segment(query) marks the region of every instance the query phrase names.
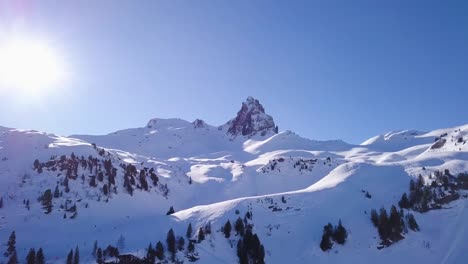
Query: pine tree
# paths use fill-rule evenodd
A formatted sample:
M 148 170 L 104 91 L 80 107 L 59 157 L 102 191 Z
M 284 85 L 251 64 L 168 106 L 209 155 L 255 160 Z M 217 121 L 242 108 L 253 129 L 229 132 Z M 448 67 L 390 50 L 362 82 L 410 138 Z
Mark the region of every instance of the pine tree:
M 105 196 L 106 194 L 106 197 L 109 193 L 109 189 L 107 184 L 104 184 L 103 187 L 103 192 Z
M 47 189 L 44 193 L 42 197 L 41 198 L 42 203 L 43 207 L 46 211 L 45 213 L 47 214 L 51 212 L 52 210 L 52 193 L 50 189 Z
M 203 230 L 204 229 L 200 227 L 199 229 L 198 236 L 198 243 L 199 243 L 205 239 L 205 235 Z
M 93 246 L 92 256 L 96 258 L 97 251 L 98 247 L 98 243 L 97 240 L 95 240 Z
M 179 237 L 177 244 L 177 247 L 179 251 L 183 251 L 184 250 L 185 242 L 184 238 L 183 237 Z
M 65 192 L 68 193 L 70 191 L 69 186 L 69 181 L 68 177 L 65 177 L 63 184 L 65 187 Z
M 39 248 L 38 252 L 37 250 L 36 259 L 36 264 L 45 264 L 45 258 L 42 248 Z
M 380 236 L 382 240 L 386 240 L 389 236 L 390 231 L 389 233 L 388 216 L 386 210 L 382 207 L 380 210 L 378 228 L 379 236 Z
M 378 215 L 377 211 L 374 209 L 372 209 L 371 212 L 371 220 L 374 226 L 377 227 L 378 227 L 379 218 Z
M 26 263 L 29 264 L 35 264 L 35 260 L 36 254 L 34 249 L 32 248 L 31 248 L 28 253 L 26 259 Z
M 394 237 L 394 238 L 399 236 L 402 232 L 401 220 L 400 215 L 395 206 L 393 204 L 390 211 L 389 223 L 391 230 L 391 232 Z
M 156 258 L 155 251 L 153 248 L 151 242 L 148 247 L 147 252 L 146 259 L 148 263 L 152 264 L 154 263 Z
M 156 257 L 160 260 L 163 260 L 164 258 L 164 249 L 163 245 L 159 240 L 156 245 L 155 252 Z
M 205 226 L 205 233 L 207 234 L 211 234 L 211 222 L 208 222 Z
M 60 196 L 60 192 L 58 186 L 59 185 L 57 185 L 54 191 L 54 198 L 59 198 Z
M 333 234 L 333 227 L 330 222 L 323 228 L 323 233 L 322 238 L 320 243 L 320 247 L 322 250 L 323 251 L 328 251 L 332 246 L 333 245 L 330 238 Z
M 167 211 L 166 215 L 170 215 L 174 213 L 175 213 L 175 211 L 172 205 L 168 211 Z
M 410 187 L 409 188 L 410 192 L 414 191 L 416 188 L 416 187 L 415 183 L 413 179 L 411 179 L 410 182 Z
M 18 264 L 18 260 L 16 251 L 14 251 L 10 256 L 9 260 L 8 260 L 7 264 Z
M 187 239 L 188 239 L 190 240 L 192 236 L 192 227 L 191 223 L 189 223 L 186 233 L 186 235 Z
M 224 226 L 223 228 L 223 232 L 226 238 L 229 238 L 230 236 L 231 231 L 232 227 L 230 221 L 228 220 Z
M 33 164 L 34 169 L 36 169 L 36 170 L 40 167 L 40 163 L 38 159 L 35 159 L 34 163 Z
M 421 174 L 419 174 L 417 184 L 419 188 L 423 188 L 421 187 L 425 186 L 425 181 Z
M 265 250 L 263 245 L 260 245 L 258 256 L 258 263 L 260 264 L 264 264 Z
M 246 248 L 242 239 L 239 239 L 237 245 L 237 255 L 239 258 L 239 263 L 242 264 L 248 264 L 248 256 Z
M 78 245 L 75 249 L 75 252 L 73 260 L 73 264 L 79 264 L 80 260 L 79 254 L 79 250 Z
M 73 264 L 73 251 L 72 248 L 67 256 L 66 264 Z
M 335 241 L 339 244 L 344 244 L 346 240 L 347 236 L 347 232 L 345 228 L 342 225 L 342 223 L 340 219 L 339 222 L 338 226 L 335 231 L 333 236 Z
M 192 241 L 189 241 L 189 243 L 187 247 L 187 251 L 190 253 L 193 253 L 195 249 L 195 245 L 194 244 Z
M 168 231 L 166 242 L 167 242 L 167 248 L 168 250 L 171 254 L 172 260 L 174 260 L 176 252 L 176 242 L 174 232 L 172 228 Z
M 125 239 L 123 235 L 120 235 L 117 241 L 117 248 L 121 250 L 125 249 Z
M 418 231 L 420 230 L 418 225 L 413 215 L 414 214 L 408 214 L 407 216 L 408 224 L 411 230 L 412 229 L 414 231 Z
M 406 209 L 410 208 L 410 203 L 409 201 L 406 193 L 403 193 L 403 194 L 398 204 L 399 206 L 400 207 Z
M 7 244 L 7 250 L 4 255 L 7 257 L 11 256 L 12 254 L 16 252 L 16 235 L 14 230 L 10 235 Z
M 103 258 L 102 249 L 100 248 L 97 249 L 96 258 L 96 262 L 99 264 L 103 264 L 104 262 L 103 263 Z
M 241 236 L 245 235 L 244 234 L 245 229 L 244 226 L 242 219 L 239 216 L 235 223 L 235 227 L 236 233 L 237 234 Z

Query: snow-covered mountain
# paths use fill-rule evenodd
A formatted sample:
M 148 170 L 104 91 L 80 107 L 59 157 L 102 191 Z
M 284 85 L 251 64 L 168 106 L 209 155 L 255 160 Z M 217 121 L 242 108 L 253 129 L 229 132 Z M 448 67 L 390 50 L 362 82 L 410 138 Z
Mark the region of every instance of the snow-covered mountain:
M 120 258 L 103 255 L 107 262 L 136 263 L 147 256 L 148 244 L 161 241 L 165 249 L 165 262 L 173 262 L 165 239 L 171 227 L 177 237 L 185 237 L 184 250 L 177 250 L 173 258 L 186 262 L 195 260 L 200 263 L 239 263 L 238 242 L 250 261 L 262 259 L 267 263 L 342 263 L 353 261 L 360 263 L 383 262 L 463 263 L 467 257 L 468 237 L 465 231 L 468 219 L 467 207 L 468 171 L 468 125 L 426 132 L 410 130 L 392 132 L 374 137 L 356 146 L 339 140 L 317 141 L 304 138 L 290 131 L 281 131 L 257 99 L 249 97 L 234 118 L 219 126 L 212 126 L 199 119 L 192 122 L 179 119 L 151 119 L 144 127 L 121 130 L 105 135 L 74 135 L 67 137 L 35 131 L 0 127 L 0 252 L 6 251 L 8 236 L 15 230 L 18 259 L 23 263 L 30 248 L 43 248 L 48 263 L 64 263 L 69 250 L 79 246 L 81 263 L 96 263 L 94 241 L 103 250 L 109 245 L 119 247 Z M 376 228 L 371 220 L 372 209 L 386 208 L 391 220 L 390 208 L 393 204 L 399 209 L 398 225 L 405 224 L 401 231 L 394 225 L 386 235 L 381 224 Z M 348 234 L 343 246 L 333 236 L 331 249 L 323 251 L 324 227 L 329 222 L 337 226 L 340 219 Z M 411 226 L 409 215 L 413 215 L 419 226 L 419 231 Z M 408 194 L 411 206 L 401 202 L 403 192 Z M 186 229 L 190 223 L 194 234 L 186 237 Z M 232 229 L 228 238 L 226 224 L 229 219 Z M 205 233 L 205 240 L 199 240 L 199 228 Z M 194 250 L 188 250 L 189 239 L 193 242 Z M 9 257 L 0 257 L 0 263 L 7 262 Z M 171 206 L 176 213 L 166 214 Z M 239 231 L 240 222 L 244 231 Z

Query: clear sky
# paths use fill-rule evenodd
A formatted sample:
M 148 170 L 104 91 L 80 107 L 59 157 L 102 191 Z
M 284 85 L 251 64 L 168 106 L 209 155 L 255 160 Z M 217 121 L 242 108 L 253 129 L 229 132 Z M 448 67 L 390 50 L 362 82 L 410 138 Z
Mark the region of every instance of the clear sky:
M 22 34 L 31 39 L 45 39 L 63 60 L 68 75 L 53 89 L 45 89 L 40 93 L 15 93 L 14 89 L 0 86 L 0 126 L 29 128 L 63 134 L 103 134 L 126 128 L 143 126 L 152 117 L 179 117 L 190 121 L 200 118 L 213 125 L 220 125 L 235 116 L 243 100 L 250 95 L 258 99 L 282 130 L 291 130 L 305 137 L 315 139 L 341 139 L 353 143 L 359 143 L 372 136 L 396 129 L 410 129 L 429 130 L 468 123 L 468 1 L 380 1 L 248 0 L 222 1 L 214 0 L 168 1 L 138 0 L 22 1 L 0 0 L 0 41 L 5 41 L 11 34 Z

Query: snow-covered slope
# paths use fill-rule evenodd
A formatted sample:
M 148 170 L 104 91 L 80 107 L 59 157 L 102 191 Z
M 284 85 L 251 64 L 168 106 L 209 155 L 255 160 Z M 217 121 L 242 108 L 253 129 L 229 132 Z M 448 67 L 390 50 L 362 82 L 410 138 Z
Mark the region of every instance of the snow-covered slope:
M 176 253 L 178 259 L 187 261 L 190 255 L 197 255 L 200 263 L 237 263 L 236 246 L 240 236 L 233 234 L 228 240 L 220 230 L 227 220 L 233 221 L 248 214 L 252 216 L 245 220 L 265 247 L 265 263 L 342 263 L 353 261 L 360 263 L 380 262 L 385 263 L 423 261 L 427 263 L 461 263 L 466 257 L 468 242 L 465 230 L 467 220 L 465 190 L 458 190 L 460 198 L 443 205 L 446 210 L 433 210 L 423 213 L 405 210 L 414 214 L 421 228 L 420 232 L 407 231 L 404 239 L 384 249 L 377 249 L 380 243 L 378 232 L 370 220 L 370 210 L 397 205 L 403 192 L 407 192 L 410 180 L 422 175 L 429 187 L 435 176 L 446 171 L 455 176 L 468 171 L 468 125 L 426 132 L 411 130 L 392 132 L 372 138 L 357 146 L 339 140 L 321 141 L 309 140 L 289 131 L 280 131 L 258 100 L 249 97 L 234 118 L 219 126 L 212 126 L 198 119 L 193 122 L 177 119 L 152 119 L 144 127 L 121 130 L 104 136 L 76 135 L 66 137 L 35 131 L 0 127 L 0 196 L 4 205 L 0 210 L 0 252 L 6 251 L 5 243 L 12 231 L 16 231 L 18 258 L 23 262 L 29 249 L 42 247 L 49 263 L 63 263 L 69 250 L 79 245 L 82 263 L 96 263 L 91 253 L 95 239 L 101 247 L 120 244 L 120 252 L 144 257 L 149 243 L 165 242 L 168 230 L 172 227 L 177 236 L 183 236 L 190 222 L 195 234 L 191 237 L 196 242 L 198 228 L 211 224 L 212 232 L 195 246 L 195 253 Z M 329 222 L 337 224 L 340 218 L 349 234 L 345 245 L 334 245 L 331 251 L 323 252 L 320 247 L 323 226 Z M 50 213 L 40 197 L 44 197 L 47 189 L 53 194 Z M 176 213 L 170 216 L 165 214 L 172 205 Z M 125 238 L 125 245 L 116 242 L 121 236 Z M 450 192 L 435 186 L 439 192 Z M 0 257 L 0 264 L 8 259 Z

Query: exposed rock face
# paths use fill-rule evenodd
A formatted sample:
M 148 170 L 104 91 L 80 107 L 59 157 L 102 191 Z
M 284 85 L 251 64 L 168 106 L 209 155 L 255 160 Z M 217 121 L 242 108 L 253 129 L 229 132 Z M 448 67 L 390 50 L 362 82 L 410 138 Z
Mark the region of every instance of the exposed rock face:
M 263 136 L 270 132 L 274 133 L 278 133 L 278 128 L 276 127 L 272 117 L 266 114 L 264 109 L 260 102 L 252 97 L 248 97 L 246 101 L 242 103 L 242 106 L 238 113 L 236 117 L 228 122 L 224 125 L 228 128 L 227 134 L 235 137 L 239 135 L 250 137 L 259 134 Z
M 207 127 L 207 125 L 204 121 L 200 119 L 197 119 L 192 122 L 192 123 L 194 126 L 194 128 L 203 128 Z

